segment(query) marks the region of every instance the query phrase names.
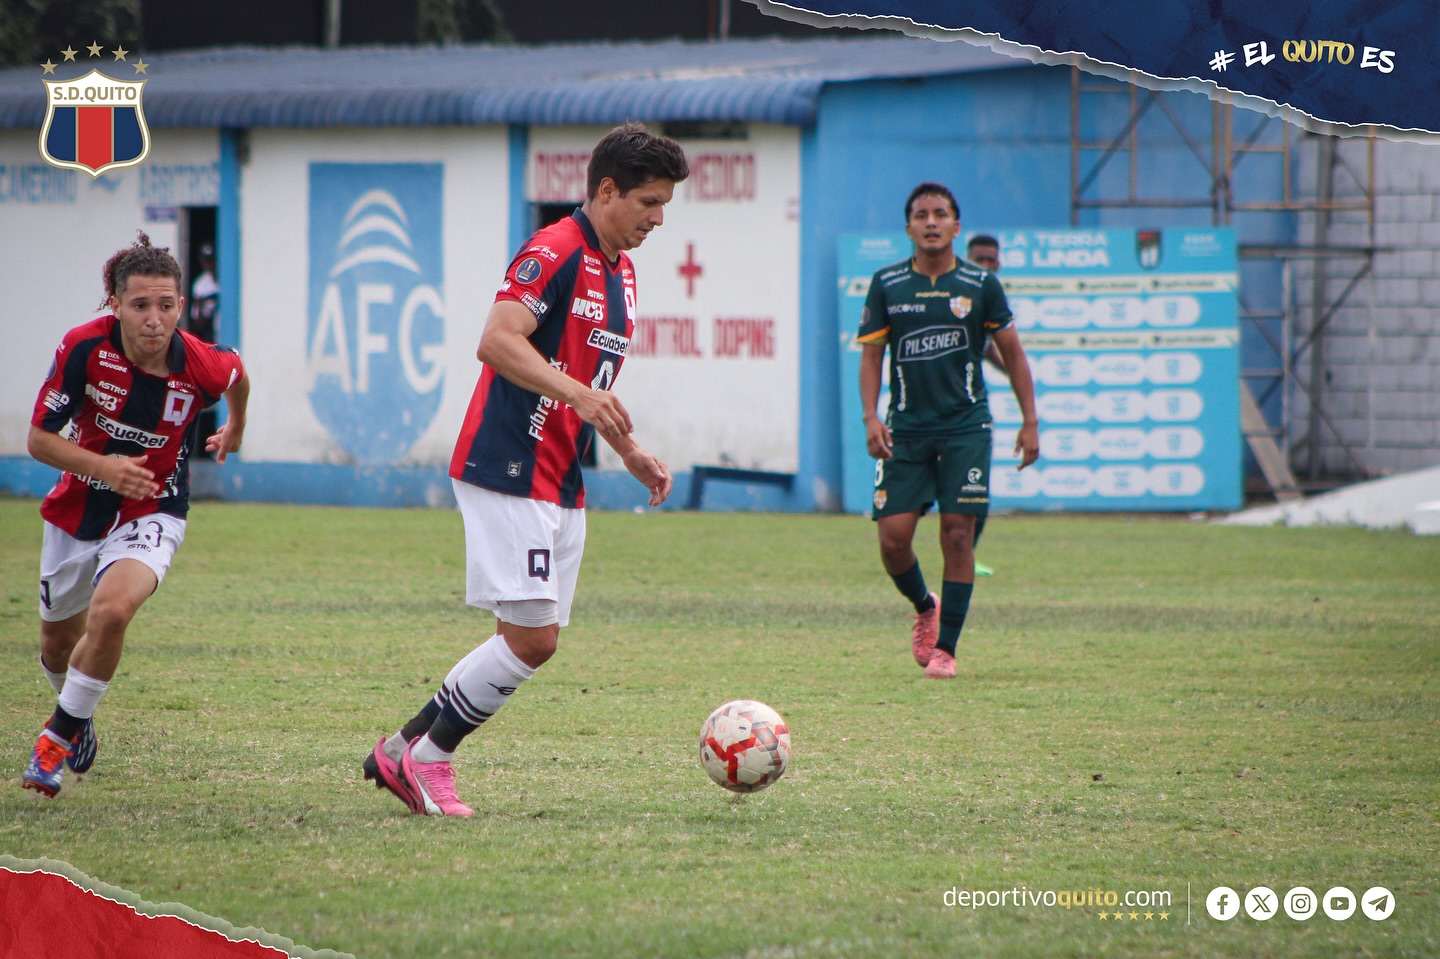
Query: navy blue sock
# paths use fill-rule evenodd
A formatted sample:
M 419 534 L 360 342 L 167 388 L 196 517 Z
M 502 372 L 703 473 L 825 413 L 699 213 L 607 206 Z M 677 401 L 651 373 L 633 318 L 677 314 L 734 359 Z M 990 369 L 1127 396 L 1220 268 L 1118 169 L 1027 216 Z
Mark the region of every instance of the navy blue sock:
M 71 715 L 57 704 L 51 718 L 46 724 L 47 728 L 68 743 L 77 735 L 84 724 L 85 720 Z
M 899 574 L 892 574 L 891 578 L 898 590 L 911 602 L 918 614 L 929 611 L 934 605 L 924 579 L 918 560 L 909 569 Z
M 474 711 L 480 722 L 471 722 L 454 706 L 453 697 L 441 710 L 428 731 L 430 742 L 443 751 L 449 753 L 455 752 L 461 741 L 487 720 L 493 714 L 478 710 Z
M 442 709 L 433 697 L 425 707 L 401 729 L 401 735 L 407 743 L 412 741 L 429 730 L 440 713 Z
M 968 613 L 968 609 L 974 588 L 973 583 L 942 581 L 940 622 L 938 634 L 937 647 L 953 656 Z

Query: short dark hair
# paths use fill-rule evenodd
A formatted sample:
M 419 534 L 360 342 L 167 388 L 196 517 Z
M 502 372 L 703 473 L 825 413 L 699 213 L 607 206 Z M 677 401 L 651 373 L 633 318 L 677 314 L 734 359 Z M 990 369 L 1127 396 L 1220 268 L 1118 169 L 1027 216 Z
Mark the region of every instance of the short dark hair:
M 587 198 L 594 198 L 602 180 L 608 177 L 614 181 L 622 195 L 654 179 L 664 179 L 677 183 L 686 179 L 689 173 L 688 163 L 680 145 L 668 137 L 650 133 L 642 123 L 629 122 L 611 131 L 593 148 L 587 170 Z
M 993 236 L 985 234 L 976 234 L 967 242 L 967 252 L 977 246 L 992 246 L 999 250 L 1000 246 L 998 239 Z
M 111 297 L 121 297 L 131 276 L 170 277 L 174 279 L 178 289 L 182 276 L 179 264 L 166 248 L 153 247 L 150 239 L 144 231 L 137 231 L 137 239 L 134 244 L 117 252 L 107 260 L 102 273 L 105 292 L 101 305 L 105 306 Z
M 908 222 L 914 201 L 921 196 L 932 195 L 943 197 L 949 202 L 956 219 L 960 220 L 960 211 L 956 200 L 952 192 L 944 185 L 934 182 L 927 181 L 921 183 L 912 190 L 905 204 L 905 221 Z

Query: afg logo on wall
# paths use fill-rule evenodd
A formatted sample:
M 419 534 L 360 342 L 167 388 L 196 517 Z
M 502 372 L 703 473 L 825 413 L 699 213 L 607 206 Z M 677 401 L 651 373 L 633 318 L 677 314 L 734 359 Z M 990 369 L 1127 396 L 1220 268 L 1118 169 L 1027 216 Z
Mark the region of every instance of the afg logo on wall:
M 358 463 L 371 465 L 392 463 L 402 459 L 435 418 L 442 396 L 444 327 L 442 222 L 444 165 L 415 163 L 377 164 L 312 163 L 309 168 L 308 398 L 316 416 L 339 446 Z

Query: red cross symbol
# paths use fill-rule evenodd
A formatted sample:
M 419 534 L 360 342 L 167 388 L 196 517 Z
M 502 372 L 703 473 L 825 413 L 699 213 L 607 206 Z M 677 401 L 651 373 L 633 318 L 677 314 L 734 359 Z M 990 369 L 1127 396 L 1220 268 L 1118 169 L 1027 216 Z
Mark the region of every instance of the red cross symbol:
M 693 298 L 695 280 L 703 274 L 703 267 L 694 261 L 694 249 L 693 244 L 687 243 L 687 254 L 686 261 L 677 268 L 677 272 L 684 278 L 687 284 L 687 298 Z

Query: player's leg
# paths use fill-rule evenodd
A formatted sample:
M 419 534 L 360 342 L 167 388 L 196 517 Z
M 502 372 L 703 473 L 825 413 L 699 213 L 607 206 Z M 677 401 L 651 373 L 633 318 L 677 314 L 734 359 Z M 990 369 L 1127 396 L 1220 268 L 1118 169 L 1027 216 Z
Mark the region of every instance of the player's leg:
M 946 442 L 941 458 L 942 467 L 938 479 L 941 507 L 940 545 L 944 563 L 939 631 L 934 655 L 926 667 L 926 676 L 932 678 L 952 678 L 956 672 L 954 658 L 972 598 L 975 578 L 975 558 L 974 545 L 977 520 L 988 508 L 988 476 L 990 465 L 990 435 L 985 432 L 956 437 Z
M 159 586 L 184 536 L 185 520 L 158 515 L 131 522 L 97 543 L 75 540 L 57 529 L 47 528 L 47 546 L 42 549 L 42 580 L 48 584 L 42 603 L 42 652 L 59 657 L 68 645 L 68 664 L 55 709 L 36 743 L 31 762 L 22 777 L 25 786 L 54 797 L 61 787 L 62 761 L 79 774 L 89 770 L 98 750 L 93 716 L 119 664 L 127 628 L 140 608 Z M 76 575 L 90 569 L 99 570 L 88 580 Z M 77 640 L 73 637 L 83 621 L 83 633 Z M 82 602 L 89 608 L 75 609 Z
M 467 546 L 467 602 L 494 612 L 500 621 L 496 633 L 464 659 L 446 680 L 449 693 L 428 730 L 411 742 L 400 760 L 404 782 L 425 813 L 470 816 L 471 810 L 455 795 L 452 759 L 460 743 L 501 709 L 522 683 L 557 650 L 559 629 L 567 620 L 584 544 L 584 511 L 562 509 L 552 504 L 494 493 L 456 482 L 456 494 L 465 522 Z
M 891 460 L 877 460 L 872 516 L 876 521 L 883 566 L 898 591 L 912 603 L 915 613 L 911 631 L 912 653 L 920 666 L 926 665 L 937 640 L 939 600 L 927 587 L 913 544 L 914 535 L 922 513 L 935 498 L 934 472 L 927 441 L 898 437 L 893 439 Z

